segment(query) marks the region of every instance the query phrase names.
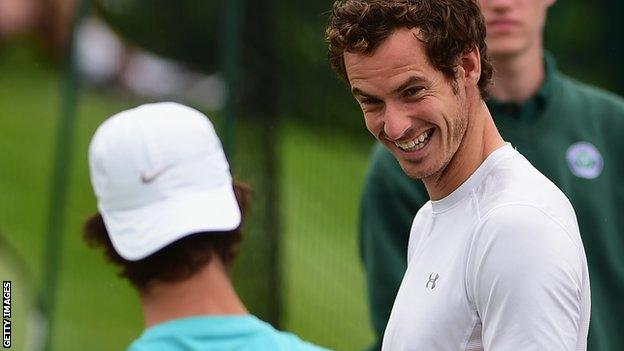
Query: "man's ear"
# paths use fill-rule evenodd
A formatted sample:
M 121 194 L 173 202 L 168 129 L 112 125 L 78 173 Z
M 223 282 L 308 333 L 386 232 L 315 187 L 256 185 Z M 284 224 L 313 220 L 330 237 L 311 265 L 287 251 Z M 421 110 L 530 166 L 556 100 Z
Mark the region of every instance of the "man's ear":
M 479 51 L 476 46 L 469 52 L 464 53 L 460 56 L 459 65 L 459 74 L 463 75 L 463 79 L 467 85 L 477 84 L 481 76 L 481 60 Z

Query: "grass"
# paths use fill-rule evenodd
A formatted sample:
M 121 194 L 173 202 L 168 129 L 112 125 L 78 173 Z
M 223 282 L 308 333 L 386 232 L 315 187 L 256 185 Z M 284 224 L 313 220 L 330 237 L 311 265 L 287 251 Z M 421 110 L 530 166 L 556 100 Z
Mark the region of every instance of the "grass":
M 285 316 L 285 326 L 302 337 L 338 350 L 361 350 L 372 340 L 365 303 L 365 287 L 357 249 L 356 223 L 357 213 L 357 203 L 363 184 L 363 176 L 369 150 L 367 146 L 352 142 L 337 133 L 319 133 L 292 122 L 286 122 L 283 127 L 280 145 L 280 156 L 283 161 L 282 177 L 283 239 L 283 270 L 285 278 L 285 304 L 288 309 Z
M 365 289 L 357 251 L 356 212 L 369 146 L 346 138 L 337 133 L 320 133 L 288 120 L 278 127 L 277 148 L 281 249 L 278 263 L 282 274 L 282 328 L 295 332 L 303 338 L 339 350 L 360 350 L 372 340 L 365 303 Z M 69 185 L 65 231 L 62 237 L 61 269 L 53 343 L 53 350 L 122 350 L 142 330 L 142 319 L 137 295 L 126 282 L 115 277 L 115 271 L 100 254 L 86 247 L 81 238 L 81 224 L 96 208 L 88 177 L 86 154 L 88 143 L 96 127 L 105 118 L 137 103 L 108 93 L 89 91 L 80 95 L 79 118 L 76 128 L 72 166 L 68 169 Z M 42 257 L 47 218 L 54 139 L 59 107 L 59 72 L 40 64 L 29 50 L 15 48 L 0 55 L 0 150 L 0 228 L 27 261 L 37 280 L 42 281 Z M 263 315 L 263 301 L 271 292 L 266 286 L 266 279 L 255 270 L 251 253 L 263 243 L 262 230 L 250 233 L 233 276 L 251 310 Z M 240 121 L 237 151 L 235 170 L 254 186 L 261 197 L 266 182 L 254 172 L 263 162 L 261 139 L 253 139 L 255 125 Z M 260 205 L 256 221 L 261 226 L 263 209 Z M 253 288 L 261 285 L 265 292 L 259 295 Z M 264 207 L 275 205 L 265 202 Z

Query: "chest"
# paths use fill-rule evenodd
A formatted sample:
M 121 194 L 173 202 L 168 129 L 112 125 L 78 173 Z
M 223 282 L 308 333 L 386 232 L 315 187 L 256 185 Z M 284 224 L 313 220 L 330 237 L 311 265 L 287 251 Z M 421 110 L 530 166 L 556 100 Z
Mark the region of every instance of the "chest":
M 466 265 L 471 229 L 469 225 L 459 227 L 452 221 L 446 222 L 431 223 L 422 228 L 424 237 L 411 245 L 408 260 L 408 267 L 395 301 L 383 345 L 389 350 L 429 349 L 434 350 L 464 350 L 476 327 L 480 324 L 478 316 L 466 292 Z M 418 228 L 413 228 L 414 234 L 418 234 Z

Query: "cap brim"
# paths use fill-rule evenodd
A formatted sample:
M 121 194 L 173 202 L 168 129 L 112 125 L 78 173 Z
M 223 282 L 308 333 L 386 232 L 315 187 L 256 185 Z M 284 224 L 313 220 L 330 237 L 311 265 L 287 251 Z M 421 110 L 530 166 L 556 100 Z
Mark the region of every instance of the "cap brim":
M 228 231 L 236 229 L 241 224 L 241 215 L 231 183 L 227 183 L 222 186 L 201 192 L 186 192 L 174 194 L 145 206 L 130 209 L 109 211 L 104 208 L 100 208 L 100 212 L 104 220 L 109 236 L 114 247 L 121 257 L 130 261 L 140 260 L 152 254 L 166 246 L 186 236 L 201 232 Z

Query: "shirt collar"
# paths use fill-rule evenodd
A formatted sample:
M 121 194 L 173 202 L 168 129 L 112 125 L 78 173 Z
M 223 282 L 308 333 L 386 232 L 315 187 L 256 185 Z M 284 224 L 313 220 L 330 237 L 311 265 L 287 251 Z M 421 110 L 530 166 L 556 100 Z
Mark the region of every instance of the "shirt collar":
M 553 55 L 549 51 L 544 51 L 544 55 L 545 77 L 544 82 L 536 94 L 535 97 L 539 99 L 543 99 L 545 102 L 551 96 L 553 83 L 553 77 L 557 69 L 556 61 Z
M 544 58 L 545 75 L 544 80 L 539 90 L 529 99 L 523 103 L 503 102 L 498 101 L 494 98 L 488 99 L 487 103 L 495 116 L 505 115 L 517 119 L 533 119 L 542 111 L 551 97 L 553 92 L 553 78 L 557 71 L 556 61 L 553 55 L 549 51 L 544 51 L 543 60 Z

